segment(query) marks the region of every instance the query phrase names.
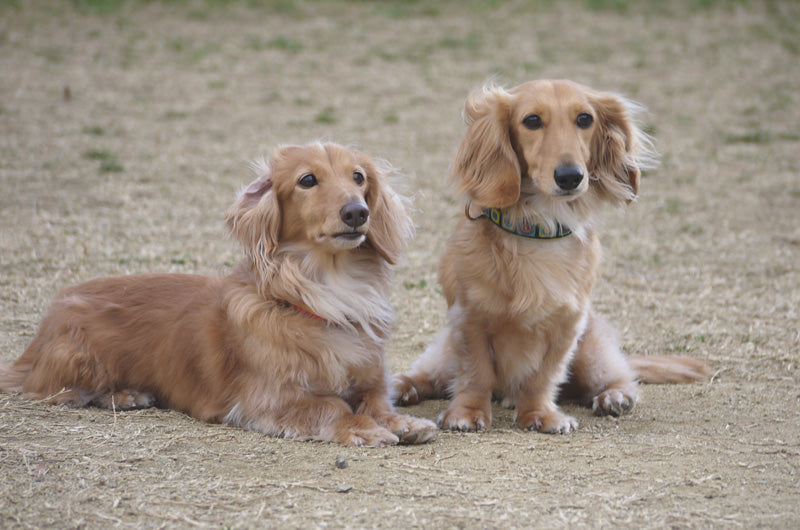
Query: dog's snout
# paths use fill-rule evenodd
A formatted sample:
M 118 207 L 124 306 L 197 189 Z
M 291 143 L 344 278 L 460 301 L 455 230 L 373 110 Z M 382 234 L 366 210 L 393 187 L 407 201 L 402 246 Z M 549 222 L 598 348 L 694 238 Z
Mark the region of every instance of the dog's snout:
M 364 224 L 367 220 L 369 216 L 369 209 L 367 205 L 362 202 L 350 202 L 341 208 L 339 214 L 342 221 L 347 225 L 353 228 L 356 228 Z
M 554 180 L 559 187 L 564 190 L 573 190 L 577 188 L 583 179 L 584 175 L 583 169 L 577 165 L 566 165 L 557 167 L 554 171 Z

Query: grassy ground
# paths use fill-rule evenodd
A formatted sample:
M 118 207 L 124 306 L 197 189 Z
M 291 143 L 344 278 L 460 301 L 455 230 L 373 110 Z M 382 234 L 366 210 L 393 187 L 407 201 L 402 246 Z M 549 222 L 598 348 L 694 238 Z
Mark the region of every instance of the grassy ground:
M 594 304 L 615 323 L 627 352 L 684 354 L 711 362 L 714 379 L 694 386 L 644 387 L 642 404 L 624 419 L 593 418 L 587 410 L 570 407 L 582 425 L 574 435 L 550 436 L 517 431 L 508 412 L 497 408 L 494 429 L 481 435 L 441 434 L 430 445 L 375 450 L 278 440 L 231 428 L 199 423 L 174 412 L 151 410 L 117 414 L 96 409 L 64 410 L 0 394 L 0 527 L 20 527 L 456 527 L 796 527 L 800 521 L 800 396 L 797 389 L 800 354 L 800 68 L 800 3 L 725 1 L 634 2 L 606 0 L 551 2 L 252 1 L 138 2 L 0 2 L 0 361 L 13 361 L 30 341 L 50 300 L 60 287 L 101 275 L 161 271 L 218 273 L 239 260 L 236 248 L 223 239 L 222 214 L 249 176 L 247 162 L 277 145 L 323 138 L 359 144 L 365 151 L 387 158 L 405 173 L 404 191 L 415 199 L 418 238 L 397 272 L 393 298 L 399 320 L 388 354 L 396 371 L 409 366 L 443 323 L 444 306 L 436 281 L 438 252 L 460 210 L 445 182 L 446 169 L 463 132 L 459 109 L 467 93 L 493 75 L 509 86 L 538 77 L 564 77 L 627 95 L 650 108 L 646 126 L 656 139 L 663 164 L 643 179 L 640 199 L 625 211 L 607 211 L 603 235 L 607 256 Z M 434 419 L 446 403 L 429 402 L 409 412 Z

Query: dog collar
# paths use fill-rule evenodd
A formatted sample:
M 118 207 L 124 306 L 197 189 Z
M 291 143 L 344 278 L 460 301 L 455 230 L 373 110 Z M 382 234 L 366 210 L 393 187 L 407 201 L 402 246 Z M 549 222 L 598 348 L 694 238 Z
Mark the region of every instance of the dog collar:
M 470 204 L 468 203 L 465 209 L 465 213 L 468 219 L 473 220 L 483 217 L 485 217 L 504 231 L 523 237 L 534 239 L 542 239 L 546 240 L 563 238 L 572 234 L 572 230 L 567 226 L 557 222 L 554 231 L 545 226 L 533 224 L 527 219 L 523 218 L 515 224 L 511 219 L 504 217 L 502 210 L 498 208 L 481 208 L 481 214 L 476 217 L 470 216 Z
M 278 299 L 277 302 L 279 305 L 285 308 L 291 308 L 310 317 L 317 319 L 326 323 L 326 325 L 329 321 L 323 317 L 313 312 L 311 308 L 305 304 L 301 302 L 300 304 L 295 304 L 283 299 Z

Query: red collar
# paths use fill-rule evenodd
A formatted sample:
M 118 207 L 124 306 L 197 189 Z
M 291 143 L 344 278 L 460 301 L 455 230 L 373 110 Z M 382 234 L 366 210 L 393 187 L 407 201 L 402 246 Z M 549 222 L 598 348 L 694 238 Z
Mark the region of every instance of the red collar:
M 286 308 L 292 308 L 306 315 L 324 322 L 327 324 L 328 320 L 321 316 L 313 312 L 311 308 L 305 304 L 301 303 L 299 304 L 295 304 L 283 299 L 277 299 L 278 304 Z

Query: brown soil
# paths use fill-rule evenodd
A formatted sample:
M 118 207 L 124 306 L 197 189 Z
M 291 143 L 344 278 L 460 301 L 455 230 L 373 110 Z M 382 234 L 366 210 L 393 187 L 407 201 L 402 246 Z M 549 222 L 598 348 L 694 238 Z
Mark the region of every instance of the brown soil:
M 662 166 L 644 177 L 639 200 L 625 211 L 607 211 L 603 232 L 606 260 L 594 304 L 616 325 L 626 352 L 684 354 L 711 362 L 714 376 L 700 385 L 643 387 L 643 402 L 623 419 L 595 418 L 587 409 L 567 407 L 581 425 L 571 436 L 533 434 L 515 430 L 509 412 L 496 407 L 494 428 L 483 434 L 440 433 L 430 445 L 369 449 L 281 440 L 224 426 L 203 424 L 172 411 L 69 410 L 26 401 L 15 395 L 0 395 L 0 527 L 380 527 L 469 528 L 566 527 L 797 527 L 800 523 L 800 317 L 800 68 L 800 4 L 793 2 L 551 2 L 235 2 L 86 2 L 11 2 L 0 8 L 0 361 L 18 358 L 33 335 L 49 301 L 60 287 L 101 275 L 161 271 L 216 273 L 238 261 L 237 249 L 223 238 L 222 213 L 249 176 L 247 162 L 277 145 L 323 138 L 358 143 L 365 151 L 387 158 L 405 173 L 403 189 L 415 199 L 418 236 L 397 274 L 393 298 L 399 320 L 387 355 L 394 370 L 407 368 L 443 323 L 444 304 L 436 282 L 437 257 L 459 207 L 445 181 L 447 167 L 463 131 L 459 107 L 468 92 L 494 74 L 510 86 L 537 77 L 564 77 L 631 96 L 651 109 L 646 121 L 662 155 Z M 407 412 L 433 419 L 447 404 L 434 400 Z

